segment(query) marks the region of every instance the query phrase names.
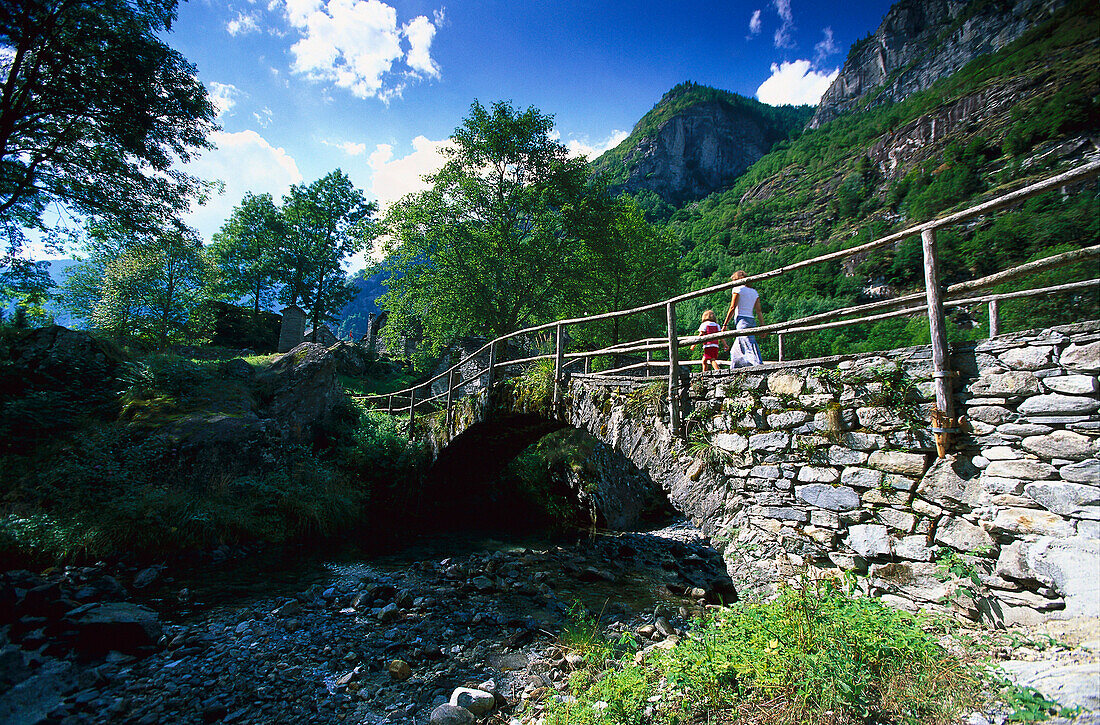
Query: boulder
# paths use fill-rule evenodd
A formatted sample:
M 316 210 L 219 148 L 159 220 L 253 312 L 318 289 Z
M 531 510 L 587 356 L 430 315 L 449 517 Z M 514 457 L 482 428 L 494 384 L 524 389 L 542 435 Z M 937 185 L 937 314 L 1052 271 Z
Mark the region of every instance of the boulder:
M 143 606 L 126 602 L 109 602 L 90 606 L 69 618 L 76 632 L 75 647 L 86 654 L 101 655 L 113 650 L 129 654 L 147 653 L 154 648 L 162 633 L 162 629 L 156 612 Z
M 302 343 L 275 361 L 257 380 L 266 415 L 277 420 L 285 438 L 301 442 L 310 440 L 318 430 L 335 422 L 337 412 L 346 400 L 343 390 L 336 378 L 336 358 L 329 350 L 316 343 Z
M 1027 564 L 1040 580 L 1053 582 L 1055 588 L 1066 600 L 1065 617 L 1100 617 L 1100 578 L 1097 574 L 1097 563 L 1100 559 L 1100 540 L 1074 536 L 1066 538 L 1042 537 L 1027 548 Z
M 473 725 L 477 720 L 470 711 L 462 707 L 447 703 L 438 706 L 432 712 L 430 716 L 429 725 Z
M 1076 664 L 1057 663 L 1046 660 L 1033 661 L 1011 660 L 1000 663 L 1000 667 L 1020 686 L 1033 688 L 1049 699 L 1068 709 L 1080 708 L 1087 712 L 1100 710 L 1100 689 L 1097 685 L 1100 680 L 1100 662 L 1095 661 Z M 1083 719 L 1078 720 L 1074 722 L 1089 722 Z
M 464 708 L 470 712 L 476 717 L 482 717 L 488 714 L 494 707 L 495 701 L 493 694 L 479 689 L 461 687 L 456 689 L 452 692 L 449 702 L 452 705 Z
M 54 325 L 28 331 L 10 344 L 9 359 L 14 368 L 6 373 L 13 375 L 9 379 L 24 388 L 78 388 L 83 391 L 94 393 L 116 390 L 114 379 L 126 358 L 124 354 L 112 345 L 96 338 L 86 332 Z

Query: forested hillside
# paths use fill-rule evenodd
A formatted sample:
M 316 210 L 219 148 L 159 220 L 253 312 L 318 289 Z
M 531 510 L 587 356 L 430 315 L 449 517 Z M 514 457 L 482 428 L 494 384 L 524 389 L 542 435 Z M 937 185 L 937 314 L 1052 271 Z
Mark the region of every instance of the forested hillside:
M 725 281 L 735 269 L 758 272 L 862 242 L 1014 189 L 1097 155 L 1100 132 L 1100 10 L 1094 2 L 1070 2 L 1051 18 L 999 51 L 974 60 L 957 73 L 900 102 L 854 112 L 777 145 L 726 190 L 682 206 L 666 217 L 667 229 L 682 243 L 681 288 L 688 291 Z M 971 225 L 940 234 L 942 276 L 949 284 L 1071 248 L 1096 243 L 1100 232 L 1096 183 L 1078 193 L 1049 195 Z M 891 249 L 841 264 L 823 265 L 760 284 L 766 320 L 776 321 L 843 307 L 870 294 L 897 294 L 923 286 L 920 240 L 914 237 Z M 897 319 L 790 341 L 787 350 L 806 356 L 916 344 L 928 339 L 925 321 Z M 1002 307 L 1003 330 L 1098 316 L 1097 294 L 1090 292 L 1055 300 L 1025 301 Z M 952 339 L 985 336 L 985 309 L 960 310 L 950 322 Z M 624 176 L 616 165 L 624 156 L 618 148 L 596 163 L 615 179 Z M 726 296 L 717 295 L 680 316 L 693 325 L 703 306 L 724 307 Z M 1051 283 L 1052 277 L 1080 279 L 1085 271 L 1069 269 L 1033 281 L 1035 287 Z M 765 353 L 774 359 L 774 342 L 767 339 Z

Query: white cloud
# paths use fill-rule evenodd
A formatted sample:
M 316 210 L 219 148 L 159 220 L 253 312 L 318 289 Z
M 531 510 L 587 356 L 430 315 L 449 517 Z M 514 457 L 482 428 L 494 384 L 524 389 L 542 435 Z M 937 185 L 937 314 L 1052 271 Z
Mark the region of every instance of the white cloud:
M 294 159 L 282 148 L 272 147 L 268 141 L 253 130 L 235 133 L 217 131 L 209 137 L 218 147 L 183 167 L 186 172 L 207 180 L 219 179 L 225 183 L 225 193 L 214 197 L 205 205 L 193 209 L 186 219 L 207 240 L 219 230 L 235 206 L 239 204 L 245 193 L 250 191 L 255 194 L 271 193 L 277 200 L 288 191 L 291 184 L 300 183 L 303 178 Z
M 782 22 L 780 26 L 776 31 L 774 35 L 774 46 L 777 48 L 794 48 L 794 43 L 791 37 L 791 33 L 794 29 L 793 16 L 790 5 L 790 0 L 772 0 L 775 8 Z
M 749 28 L 750 36 L 758 35 L 762 30 L 761 10 L 758 9 L 753 12 L 749 22 Z
M 240 93 L 239 89 L 231 84 L 226 84 L 215 82 L 211 82 L 207 84 L 209 98 L 215 109 L 217 119 L 227 114 L 232 110 Z
M 363 154 L 367 146 L 363 143 L 347 142 L 324 140 L 322 138 L 321 143 L 325 145 L 339 149 L 350 156 L 355 156 Z
M 257 112 L 253 112 L 253 116 L 258 126 L 262 128 L 267 128 L 273 120 L 273 113 L 271 109 L 266 106 Z
M 445 161 L 442 150 L 450 145 L 450 139 L 433 141 L 421 135 L 412 140 L 413 151 L 404 157 L 395 158 L 391 144 L 378 144 L 375 150 L 368 156 L 368 164 L 374 173 L 370 190 L 383 209 L 407 194 L 428 188 L 422 177 L 438 170 Z
M 820 65 L 830 56 L 837 53 L 840 50 L 834 41 L 833 32 L 831 27 L 825 27 L 823 30 L 823 39 L 814 46 L 815 55 L 814 60 L 814 65 Z
M 583 140 L 571 139 L 565 143 L 569 156 L 576 157 L 583 155 L 589 160 L 593 160 L 609 149 L 613 148 L 627 138 L 630 132 L 622 130 L 614 130 L 603 142 L 590 143 L 587 137 Z
M 809 60 L 797 60 L 792 62 L 784 62 L 779 65 L 771 64 L 771 76 L 760 85 L 756 92 L 756 97 L 762 102 L 773 105 L 796 104 L 816 104 L 824 93 L 839 74 L 839 68 L 827 74 L 814 70 Z
M 385 101 L 401 93 L 405 83 L 389 79 L 401 70 L 396 65 L 403 59 L 407 68 L 406 75 L 440 77 L 439 65 L 431 58 L 430 49 L 437 27 L 426 16 L 418 16 L 399 28 L 395 8 L 379 0 L 285 0 L 285 17 L 303 36 L 291 48 L 294 58 L 292 69 L 312 80 L 334 83 L 360 98 L 378 98 Z M 402 40 L 408 41 L 409 51 L 405 51 Z M 437 13 L 436 18 L 441 21 L 443 16 Z
M 233 37 L 254 32 L 259 32 L 260 28 L 258 15 L 254 13 L 250 13 L 238 12 L 237 17 L 226 24 L 226 30 Z

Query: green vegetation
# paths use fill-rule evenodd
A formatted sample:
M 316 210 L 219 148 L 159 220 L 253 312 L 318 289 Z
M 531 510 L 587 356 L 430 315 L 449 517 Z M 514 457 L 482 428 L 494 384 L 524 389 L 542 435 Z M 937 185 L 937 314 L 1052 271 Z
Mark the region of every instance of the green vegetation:
M 574 700 L 550 703 L 547 714 L 547 725 L 628 725 L 650 723 L 685 725 L 706 722 L 798 723 L 815 724 L 890 722 L 929 725 L 955 723 L 979 702 L 990 679 L 985 668 L 962 651 L 961 643 L 947 644 L 941 624 L 894 609 L 873 598 L 847 595 L 833 582 L 804 582 L 801 589 L 787 589 L 772 603 L 743 603 L 713 611 L 670 650 L 650 649 L 644 655 L 634 653 L 638 645 L 625 641 L 587 649 L 606 656 L 589 658 L 589 665 L 569 677 Z M 587 621 L 580 621 L 577 628 L 583 635 Z

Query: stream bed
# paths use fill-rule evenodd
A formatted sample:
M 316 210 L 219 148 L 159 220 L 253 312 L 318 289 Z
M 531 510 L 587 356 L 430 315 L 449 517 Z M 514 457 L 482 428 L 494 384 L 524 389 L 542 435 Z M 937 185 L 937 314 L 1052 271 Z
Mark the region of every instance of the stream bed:
M 706 603 L 732 599 L 733 590 L 720 557 L 697 530 L 683 522 L 646 533 L 603 533 L 567 541 L 497 538 L 467 534 L 416 540 L 396 553 L 365 557 L 352 550 L 329 555 L 270 554 L 219 561 L 192 572 L 167 571 L 142 593 L 145 602 L 159 613 L 163 632 L 155 652 L 140 658 L 111 651 L 105 659 L 80 661 L 74 685 L 60 689 L 45 718 L 26 722 L 159 724 L 164 723 L 428 723 L 433 710 L 458 687 L 478 687 L 493 693 L 496 701 L 490 723 L 527 719 L 541 700 L 555 695 L 571 669 L 559 639 L 565 625 L 591 618 L 602 632 L 634 632 L 641 626 L 653 640 L 677 636 Z

